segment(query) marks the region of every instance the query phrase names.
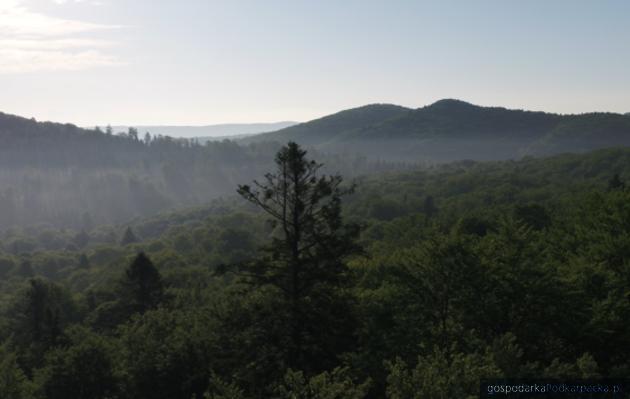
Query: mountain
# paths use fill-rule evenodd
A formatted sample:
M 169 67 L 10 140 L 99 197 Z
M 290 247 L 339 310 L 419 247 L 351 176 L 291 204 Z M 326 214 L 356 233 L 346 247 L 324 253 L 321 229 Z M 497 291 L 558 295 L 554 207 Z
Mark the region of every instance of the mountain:
M 239 136 L 257 134 L 274 131 L 289 127 L 297 124 L 297 122 L 287 121 L 268 123 L 234 124 L 222 124 L 202 126 L 134 126 L 142 136 L 146 132 L 157 135 L 176 137 L 197 138 L 202 142 L 220 137 Z M 112 126 L 114 132 L 127 132 L 129 126 Z
M 450 161 L 460 159 L 472 159 L 483 160 L 516 158 L 525 155 L 545 155 L 564 152 L 581 152 L 599 148 L 630 144 L 630 119 L 623 115 L 608 113 L 594 113 L 578 115 L 562 115 L 549 113 L 507 109 L 500 107 L 481 107 L 460 100 L 446 99 L 422 108 L 413 110 L 391 105 L 386 106 L 390 113 L 372 112 L 384 106 L 369 106 L 353 109 L 277 131 L 248 138 L 248 142 L 273 140 L 284 141 L 293 140 L 325 151 L 347 153 L 355 152 L 382 159 L 397 160 L 415 160 Z M 372 115 L 372 118 L 355 118 L 356 113 Z
M 385 121 L 389 119 L 403 116 L 412 110 L 411 109 L 396 105 L 388 104 L 372 104 L 357 108 L 346 110 L 321 118 L 293 126 L 273 132 L 267 133 L 244 139 L 240 142 L 247 143 L 269 141 L 285 142 L 291 140 L 307 145 L 319 145 L 335 138 L 353 131 L 358 128 L 368 126 Z

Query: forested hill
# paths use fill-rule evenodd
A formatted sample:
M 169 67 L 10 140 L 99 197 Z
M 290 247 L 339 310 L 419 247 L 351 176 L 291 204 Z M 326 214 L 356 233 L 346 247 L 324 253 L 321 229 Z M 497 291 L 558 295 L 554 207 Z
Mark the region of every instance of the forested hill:
M 382 112 L 381 106 L 369 106 L 341 112 L 333 115 L 278 131 L 248 138 L 247 142 L 275 140 L 292 140 L 329 151 L 354 152 L 384 159 L 414 159 L 421 158 L 436 161 L 449 161 L 461 159 L 487 160 L 516 158 L 526 155 L 547 155 L 565 152 L 581 152 L 606 147 L 630 145 L 630 118 L 626 115 L 607 113 L 593 113 L 577 115 L 565 115 L 517 110 L 495 107 L 481 107 L 461 101 L 447 99 L 413 111 L 388 105 L 387 109 L 394 112 Z M 360 111 L 362 118 L 354 117 Z
M 91 224 L 122 223 L 134 218 L 150 216 L 162 211 L 203 204 L 212 199 L 233 194 L 237 185 L 259 177 L 272 164 L 275 151 L 289 139 L 309 144 L 312 155 L 325 164 L 330 172 L 339 172 L 349 177 L 380 171 L 405 168 L 430 161 L 473 159 L 482 160 L 520 157 L 527 154 L 546 155 L 562 152 L 579 152 L 602 147 L 630 144 L 630 117 L 618 114 L 589 114 L 570 116 L 492 108 L 483 108 L 459 101 L 446 100 L 418 110 L 385 104 L 375 104 L 347 111 L 241 142 L 225 141 L 204 143 L 165 136 L 145 136 L 136 129 L 120 132 L 83 129 L 70 124 L 43 122 L 0 113 L 0 229 L 39 224 L 77 228 Z
M 0 231 L 15 226 L 27 226 L 39 224 L 77 228 L 96 224 L 125 222 L 135 217 L 145 217 L 161 211 L 197 205 L 227 194 L 233 195 L 237 185 L 259 177 L 272 164 L 274 154 L 279 146 L 273 142 L 243 146 L 227 140 L 210 142 L 200 145 L 196 140 L 176 139 L 166 136 L 147 136 L 133 128 L 123 133 L 109 128 L 104 131 L 83 129 L 73 125 L 45 122 L 0 113 Z M 365 159 L 320 158 L 337 171 L 346 174 L 367 172 L 372 168 Z M 389 167 L 380 163 L 380 169 Z
M 336 139 L 360 128 L 378 124 L 384 121 L 406 115 L 412 109 L 390 104 L 372 104 L 361 107 L 346 110 L 321 118 L 276 131 L 250 137 L 242 140 L 243 143 L 270 141 L 286 142 L 292 140 L 307 145 L 320 145 Z
M 173 139 L 169 137 L 139 137 L 134 128 L 124 133 L 82 129 L 73 125 L 42 122 L 0 113 L 0 228 L 5 229 L 15 225 L 51 224 L 57 227 L 86 227 L 92 224 L 123 222 L 137 216 L 147 216 L 165 209 L 194 205 L 234 191 L 234 185 L 258 175 L 258 170 L 268 165 L 275 147 L 242 147 L 228 141 L 211 143 L 201 146 L 189 141 Z

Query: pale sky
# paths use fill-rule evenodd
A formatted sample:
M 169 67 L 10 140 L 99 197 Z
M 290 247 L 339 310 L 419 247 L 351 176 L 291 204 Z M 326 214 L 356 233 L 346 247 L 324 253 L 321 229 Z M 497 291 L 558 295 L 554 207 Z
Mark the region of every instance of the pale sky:
M 46 120 L 87 125 L 194 125 L 239 122 L 305 121 L 344 109 L 377 102 L 388 102 L 416 108 L 443 98 L 456 98 L 482 105 L 492 105 L 566 113 L 594 111 L 630 112 L 630 1 L 624 0 L 512 0 L 480 1 L 258 0 L 0 0 L 0 111 Z

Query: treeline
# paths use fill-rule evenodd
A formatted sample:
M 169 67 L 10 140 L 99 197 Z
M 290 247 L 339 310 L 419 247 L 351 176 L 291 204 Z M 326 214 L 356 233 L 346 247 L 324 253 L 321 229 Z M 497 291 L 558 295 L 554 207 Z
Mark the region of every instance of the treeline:
M 625 377 L 630 374 L 629 280 L 630 192 L 625 185 L 630 175 L 630 150 L 617 150 L 516 162 L 451 164 L 428 171 L 386 174 L 359 180 L 355 190 L 336 176 L 327 176 L 299 147 L 289 144 L 276 155 L 276 167 L 259 183 L 238 188 L 244 201 L 155 218 L 119 232 L 116 244 L 88 243 L 81 249 L 5 253 L 1 262 L 13 263 L 1 279 L 0 356 L 0 391 L 12 398 L 374 398 L 476 398 L 481 377 L 529 377 L 574 378 Z M 48 267 L 39 262 L 56 258 Z

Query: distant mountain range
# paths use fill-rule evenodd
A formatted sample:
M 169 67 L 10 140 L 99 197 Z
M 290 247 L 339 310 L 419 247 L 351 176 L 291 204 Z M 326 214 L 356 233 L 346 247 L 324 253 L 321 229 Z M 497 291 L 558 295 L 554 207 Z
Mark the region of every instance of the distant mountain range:
M 274 131 L 292 126 L 298 122 L 286 121 L 272 123 L 230 124 L 223 124 L 200 126 L 134 126 L 142 136 L 148 131 L 151 135 L 158 135 L 176 137 L 193 138 L 197 138 L 202 142 L 212 139 L 223 138 L 228 138 L 231 136 L 242 137 L 248 135 Z M 112 126 L 114 132 L 126 132 L 130 126 Z
M 419 109 L 411 109 L 389 104 L 374 104 L 348 110 L 276 131 L 242 139 L 242 143 L 273 141 L 285 142 L 291 140 L 326 151 L 347 153 L 354 152 L 388 160 L 419 160 L 447 161 L 461 159 L 503 159 L 520 157 L 526 155 L 546 155 L 564 152 L 580 152 L 606 147 L 630 145 L 630 116 L 611 113 L 591 113 L 576 115 L 565 115 L 509 109 L 498 107 L 482 107 L 458 100 L 446 99 Z

